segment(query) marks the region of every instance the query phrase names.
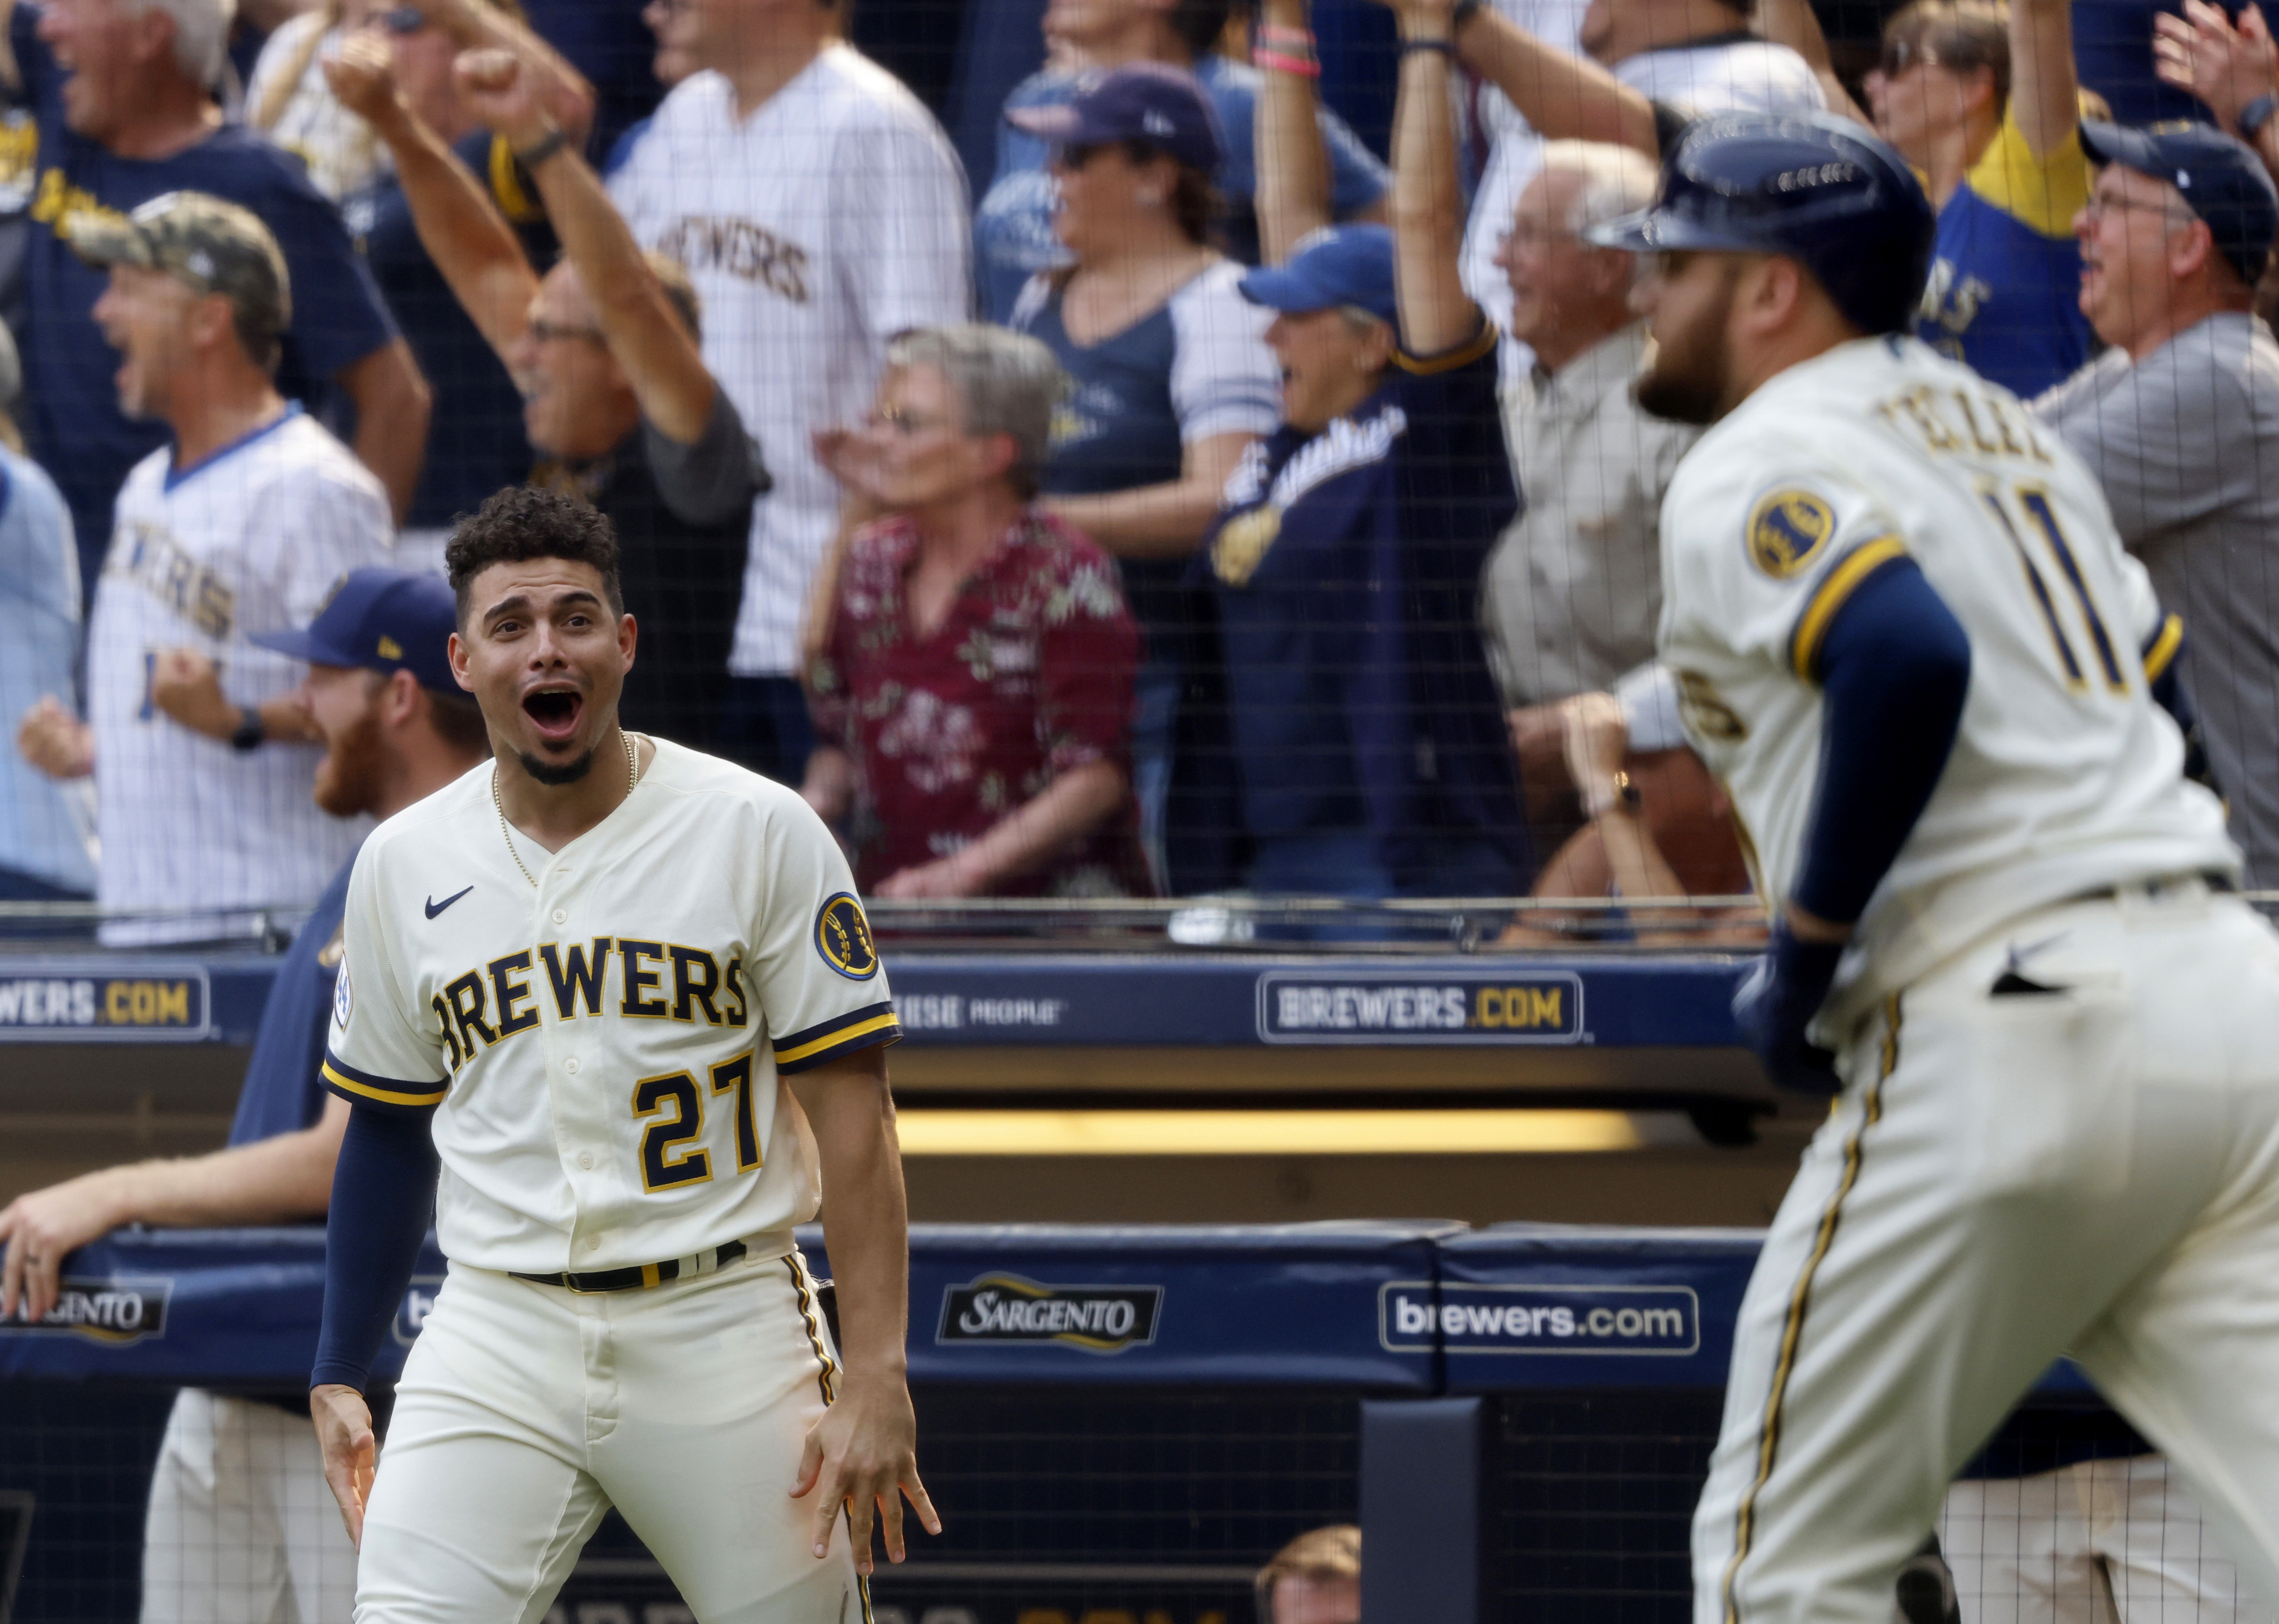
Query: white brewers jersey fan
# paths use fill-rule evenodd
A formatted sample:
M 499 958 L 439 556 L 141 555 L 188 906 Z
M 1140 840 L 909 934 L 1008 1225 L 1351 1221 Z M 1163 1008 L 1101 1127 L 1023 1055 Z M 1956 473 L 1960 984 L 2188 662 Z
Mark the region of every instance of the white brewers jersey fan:
M 1798 878 L 1821 753 L 1821 692 L 1807 672 L 1832 620 L 1859 581 L 1895 555 L 1911 556 L 1965 629 L 1972 648 L 1972 678 L 1957 738 L 1938 786 L 1861 920 L 1820 1030 L 1834 1039 L 1878 998 L 2031 911 L 2105 886 L 2191 872 L 2237 876 L 2240 864 L 2215 797 L 2182 778 L 2183 739 L 2146 686 L 2173 657 L 2183 631 L 2160 610 L 2143 567 L 2124 553 L 2099 487 L 2082 463 L 2010 394 L 1908 337 L 1857 340 L 1778 375 L 1707 433 L 1679 465 L 1661 511 L 1665 603 L 1660 639 L 1691 741 L 1731 793 L 1761 895 L 1777 904 Z
M 505 827 L 493 800 L 493 762 L 382 823 L 358 854 L 348 896 L 344 949 L 324 1075 L 329 1088 L 361 1107 L 436 1107 L 432 1132 L 441 1157 L 437 1229 L 441 1249 L 454 1263 L 509 1273 L 590 1272 L 653 1263 L 756 1236 L 780 1237 L 818 1210 L 817 1151 L 781 1078 L 898 1033 L 886 981 L 841 852 L 819 818 L 794 792 L 731 764 L 661 739 L 631 795 L 598 824 L 554 854 Z
M 128 946 L 208 938 L 251 931 L 259 911 L 304 908 L 320 896 L 370 825 L 326 815 L 311 799 L 320 746 L 271 743 L 244 754 L 177 724 L 150 703 L 150 678 L 157 652 L 180 647 L 201 651 L 216 663 L 223 693 L 234 705 L 254 706 L 297 686 L 305 667 L 249 641 L 249 634 L 308 625 L 346 572 L 389 562 L 395 526 L 380 483 L 329 433 L 294 406 L 283 417 L 185 471 L 173 470 L 171 448 L 154 452 L 128 474 L 116 502 L 114 528 L 88 626 L 88 720 L 95 734 L 101 847 L 97 898 L 106 910 L 171 915 L 106 923 L 104 943 Z
M 745 676 L 784 675 L 798 669 L 797 631 L 813 572 L 838 525 L 840 491 L 811 454 L 811 432 L 856 423 L 871 408 L 887 341 L 902 331 L 969 320 L 971 279 L 968 195 L 961 163 L 932 116 L 900 80 L 845 44 L 835 44 L 740 123 L 729 82 L 717 73 L 700 73 L 674 88 L 608 185 L 639 242 L 681 262 L 703 303 L 703 356 L 758 443 L 775 485 L 756 507 L 731 670 Z

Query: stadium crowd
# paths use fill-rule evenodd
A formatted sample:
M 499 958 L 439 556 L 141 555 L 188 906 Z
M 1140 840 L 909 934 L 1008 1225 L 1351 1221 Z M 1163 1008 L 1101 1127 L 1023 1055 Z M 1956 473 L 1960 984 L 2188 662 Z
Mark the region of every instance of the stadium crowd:
M 308 623 L 355 569 L 435 574 L 454 519 L 517 483 L 575 493 L 613 521 L 640 640 L 627 719 L 802 786 L 878 896 L 1741 897 L 1751 881 L 1723 795 L 1684 742 L 1684 684 L 1655 663 L 1661 493 L 1698 433 L 1637 401 L 1652 267 L 1586 234 L 1646 204 L 1676 131 L 1723 110 L 1843 115 L 1872 125 L 1922 176 L 1939 227 L 1915 334 L 2015 391 L 2091 465 L 2182 632 L 2150 655 L 2194 691 L 2206 760 L 2259 884 L 2279 884 L 2279 644 L 2271 632 L 2279 356 L 2255 300 L 2270 249 L 2279 59 L 2259 11 L 2097 0 L 1912 0 L 1873 42 L 1829 39 L 1807 0 L 1393 0 L 1398 46 L 1332 62 L 1301 0 L 1050 0 L 1026 77 L 1004 97 L 992 174 L 970 176 L 933 111 L 848 40 L 847 18 L 817 0 L 660 0 L 641 14 L 568 0 L 5 0 L 0 307 L 8 312 L 0 702 L 17 729 L 0 795 L 0 899 L 97 901 L 111 943 L 221 941 L 307 908 L 370 825 L 318 809 L 331 761 L 297 663 L 262 640 Z M 1386 157 L 1323 99 L 1324 84 L 1373 76 L 1394 90 Z
M 1 0 L 0 700 L 17 745 L 0 765 L 0 902 L 96 900 L 112 945 L 216 943 L 304 914 L 227 1149 L 154 1181 L 99 1173 L 23 1198 L 0 1221 L 53 1259 L 119 1222 L 263 1222 L 321 1212 L 343 1118 L 314 1088 L 310 1039 L 330 1007 L 348 862 L 367 829 L 483 758 L 481 722 L 449 678 L 441 549 L 456 518 L 520 484 L 577 496 L 611 521 L 639 644 L 625 718 L 801 786 L 875 896 L 1742 897 L 1746 845 L 1685 736 L 1686 682 L 1655 662 L 1662 494 L 1699 431 L 1654 415 L 1635 395 L 1655 268 L 1588 236 L 1653 198 L 1660 157 L 1689 120 L 1731 110 L 1858 118 L 1907 158 L 1938 212 L 1937 253 L 1914 333 L 2013 391 L 2091 467 L 2171 617 L 2150 647 L 2083 655 L 2191 689 L 2206 760 L 2258 886 L 2279 886 L 2279 359 L 2267 317 L 2279 205 L 2279 53 L 2258 9 L 2106 0 L 1911 0 L 1864 52 L 1790 0 L 1392 0 L 1399 45 L 1334 73 L 1305 0 L 1050 0 L 1029 75 L 1006 96 L 993 175 L 970 175 L 928 104 L 848 42 L 845 16 L 818 0 L 452 1 Z M 221 1432 L 283 1439 L 282 1411 L 190 1394 L 152 1493 L 151 1617 L 194 1612 L 163 1556 L 212 1543 L 198 1486 Z M 1275 1617 L 1348 1624 L 1358 1553 L 1335 1540 L 1262 1577 Z M 1323 99 L 1325 83 L 1373 75 L 1395 92 L 1385 156 Z M 244 1582 L 300 1592 L 293 1617 L 340 1613 L 339 1550 Z M 2058 1475 L 2022 1456 L 1957 1491 L 1974 1507 L 2059 1494 Z M 2121 1491 L 2173 1527 L 2165 1470 L 2127 1437 Z M 1960 402 L 1918 402 L 1924 436 L 2007 436 Z M 1999 1552 L 1948 1541 L 1971 1594 L 1995 1594 Z

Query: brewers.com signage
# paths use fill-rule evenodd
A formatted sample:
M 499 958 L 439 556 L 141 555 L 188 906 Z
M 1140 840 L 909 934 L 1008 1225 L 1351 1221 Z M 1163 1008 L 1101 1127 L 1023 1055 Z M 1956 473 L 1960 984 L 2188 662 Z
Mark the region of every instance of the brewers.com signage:
M 25 1317 L 25 1303 L 19 1297 L 12 1314 L 0 1318 L 0 1335 L 73 1334 L 100 1342 L 120 1344 L 164 1337 L 173 1283 L 166 1277 L 116 1277 L 100 1278 L 64 1276 L 58 1301 L 42 1319 L 33 1322 Z
M 1575 1044 L 1588 1040 L 1583 1024 L 1583 984 L 1576 973 L 1474 970 L 1440 974 L 1404 971 L 1271 971 L 1260 977 L 1257 992 L 1257 1034 L 1262 1042 L 1294 1045 Z
M 196 1041 L 211 1034 L 211 995 L 205 969 L 171 961 L 163 964 L 104 963 L 99 967 L 42 966 L 39 974 L 0 974 L 0 1041 Z
M 1700 1314 L 1698 1293 L 1690 1286 L 1550 1286 L 1409 1281 L 1387 1283 L 1379 1289 L 1379 1344 L 1389 1352 L 1589 1355 L 1692 1355 L 1700 1348 Z
M 947 1287 L 936 1340 L 938 1344 L 1062 1343 L 1094 1352 L 1113 1353 L 1154 1342 L 1163 1294 L 1162 1286 L 1045 1285 L 1013 1275 L 992 1273 L 964 1285 Z

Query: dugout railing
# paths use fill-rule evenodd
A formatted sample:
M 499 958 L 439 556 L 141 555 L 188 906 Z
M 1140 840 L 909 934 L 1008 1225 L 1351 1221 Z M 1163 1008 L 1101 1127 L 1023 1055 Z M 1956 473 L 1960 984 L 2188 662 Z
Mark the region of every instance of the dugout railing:
M 919 1227 L 913 1234 L 910 1364 L 925 1472 L 948 1527 L 876 1585 L 880 1619 L 894 1624 L 1230 1624 L 1250 1619 L 1249 1574 L 1283 1542 L 1310 1526 L 1357 1519 L 1365 1531 L 1365 1615 L 1377 1623 L 1682 1624 L 1689 1612 L 1685 1528 L 1715 1432 L 1736 1308 L 1760 1239 L 1756 1233 L 1403 1222 L 1210 1228 Z M 48 1323 L 0 1326 L 0 1560 L 20 1566 L 13 1617 L 56 1622 L 134 1617 L 144 1491 L 173 1387 L 292 1388 L 310 1367 L 322 1295 L 322 1232 L 293 1230 L 119 1233 L 79 1253 Z M 559 1605 L 562 1624 L 678 1624 L 688 1616 L 632 1532 L 612 1519 L 588 1549 Z M 442 1265 L 430 1247 L 382 1357 L 392 1371 L 413 1340 Z M 2045 1399 L 2068 1402 L 2061 1377 Z

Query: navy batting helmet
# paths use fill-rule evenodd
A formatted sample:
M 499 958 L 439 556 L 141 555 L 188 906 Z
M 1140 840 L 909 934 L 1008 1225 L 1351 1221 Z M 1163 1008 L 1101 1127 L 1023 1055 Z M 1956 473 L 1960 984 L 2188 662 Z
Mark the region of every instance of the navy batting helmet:
M 1721 113 L 1695 121 L 1665 157 L 1658 201 L 1644 211 L 1594 227 L 1585 234 L 1601 245 L 1638 251 L 1693 250 L 1765 253 L 1792 257 L 1807 267 L 1848 319 L 1868 333 L 1897 331 L 1907 326 L 1920 300 L 1931 257 L 1935 218 L 1921 186 L 1899 154 L 1862 126 L 1837 115 L 1812 112 L 1786 114 Z

